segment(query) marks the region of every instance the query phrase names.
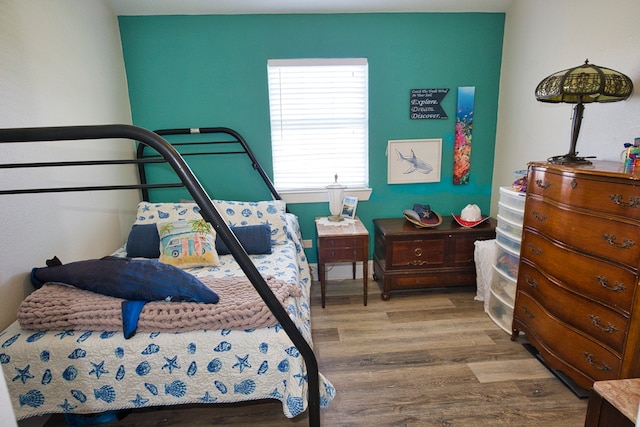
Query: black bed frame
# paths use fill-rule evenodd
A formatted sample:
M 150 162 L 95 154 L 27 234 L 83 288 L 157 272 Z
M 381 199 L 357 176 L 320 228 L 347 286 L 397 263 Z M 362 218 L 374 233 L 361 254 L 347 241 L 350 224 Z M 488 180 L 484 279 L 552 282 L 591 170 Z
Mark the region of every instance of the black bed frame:
M 318 364 L 312 349 L 295 325 L 224 220 L 214 206 L 207 193 L 175 146 L 197 144 L 202 147 L 212 144 L 235 144 L 241 146 L 240 151 L 220 150 L 209 150 L 184 155 L 235 154 L 244 153 L 250 158 L 253 168 L 257 170 L 275 199 L 281 199 L 270 180 L 241 136 L 232 129 L 220 127 L 181 129 L 164 129 L 153 132 L 137 126 L 116 124 L 110 125 L 25 128 L 0 129 L 0 143 L 49 142 L 76 140 L 119 139 L 130 139 L 139 142 L 136 159 L 71 161 L 20 163 L 1 163 L 0 169 L 26 169 L 44 167 L 108 165 L 137 164 L 141 183 L 120 185 L 28 188 L 0 190 L 0 195 L 111 190 L 141 189 L 143 200 L 148 200 L 149 195 L 148 190 L 154 188 L 184 187 L 199 206 L 204 219 L 211 224 L 229 249 L 244 272 L 301 354 L 306 364 L 308 379 L 309 426 L 320 426 L 320 404 Z M 179 183 L 151 184 L 147 182 L 145 165 L 150 163 L 167 163 L 173 170 L 179 179 Z M 197 133 L 223 135 L 222 141 L 189 142 L 170 144 L 160 135 L 199 134 Z M 149 149 L 154 149 L 153 153 L 144 153 Z

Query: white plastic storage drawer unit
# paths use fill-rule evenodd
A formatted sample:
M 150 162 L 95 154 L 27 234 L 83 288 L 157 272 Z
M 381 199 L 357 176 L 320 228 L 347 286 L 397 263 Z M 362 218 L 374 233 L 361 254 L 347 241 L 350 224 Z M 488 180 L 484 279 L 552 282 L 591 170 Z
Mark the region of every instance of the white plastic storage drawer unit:
M 525 194 L 514 190 L 508 187 L 500 187 L 499 209 L 497 217 L 496 242 L 497 254 L 493 269 L 488 308 L 489 317 L 502 329 L 507 333 L 511 333 L 511 325 L 513 318 L 513 313 L 519 262 L 522 234 L 525 199 Z
M 525 193 L 515 191 L 507 187 L 500 187 L 500 202 L 507 206 L 511 208 L 519 211 L 523 211 L 524 209 L 526 197 L 525 198 Z

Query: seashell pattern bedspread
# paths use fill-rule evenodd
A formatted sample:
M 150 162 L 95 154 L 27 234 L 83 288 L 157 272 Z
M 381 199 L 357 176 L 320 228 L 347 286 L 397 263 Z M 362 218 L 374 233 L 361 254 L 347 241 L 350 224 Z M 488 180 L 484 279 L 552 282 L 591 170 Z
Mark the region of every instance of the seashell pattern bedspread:
M 108 410 L 194 403 L 223 403 L 270 398 L 281 400 L 285 417 L 294 417 L 307 409 L 307 374 L 303 358 L 279 324 L 262 328 L 202 330 L 183 332 L 137 332 L 131 339 L 124 339 L 122 332 L 91 330 L 80 331 L 71 329 L 38 331 L 23 329 L 17 321 L 0 333 L 0 360 L 17 420 L 46 413 L 96 413 Z M 311 344 L 309 295 L 311 278 L 298 230 L 286 244 L 275 245 L 273 254 L 251 256 L 261 274 L 297 284 L 299 297 L 287 296 L 284 304 L 298 328 Z M 221 256 L 222 266 L 192 270 L 196 276 L 230 277 L 245 276 L 231 255 Z M 326 407 L 336 394 L 329 380 L 320 375 L 321 406 Z

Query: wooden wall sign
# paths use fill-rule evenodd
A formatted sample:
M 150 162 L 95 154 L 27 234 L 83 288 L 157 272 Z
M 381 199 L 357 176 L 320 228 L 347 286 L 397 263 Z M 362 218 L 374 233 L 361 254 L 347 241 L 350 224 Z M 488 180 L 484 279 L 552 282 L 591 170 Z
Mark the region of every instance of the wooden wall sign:
M 441 106 L 441 102 L 450 89 L 446 88 L 444 89 L 411 89 L 410 94 L 410 119 L 414 120 L 421 119 L 448 119 L 447 115 Z

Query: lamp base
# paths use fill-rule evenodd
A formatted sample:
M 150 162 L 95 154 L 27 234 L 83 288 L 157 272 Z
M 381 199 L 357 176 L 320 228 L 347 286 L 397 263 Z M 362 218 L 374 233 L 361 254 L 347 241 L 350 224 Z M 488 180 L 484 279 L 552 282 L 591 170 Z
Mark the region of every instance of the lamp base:
M 588 157 L 582 157 L 571 154 L 566 154 L 564 155 L 560 155 L 551 157 L 547 159 L 547 162 L 553 164 L 579 164 L 588 165 L 593 163 L 586 158 Z M 588 158 L 594 158 L 594 156 Z
M 344 217 L 343 217 L 340 215 L 332 215 L 327 217 L 329 221 L 336 222 L 344 221 Z

